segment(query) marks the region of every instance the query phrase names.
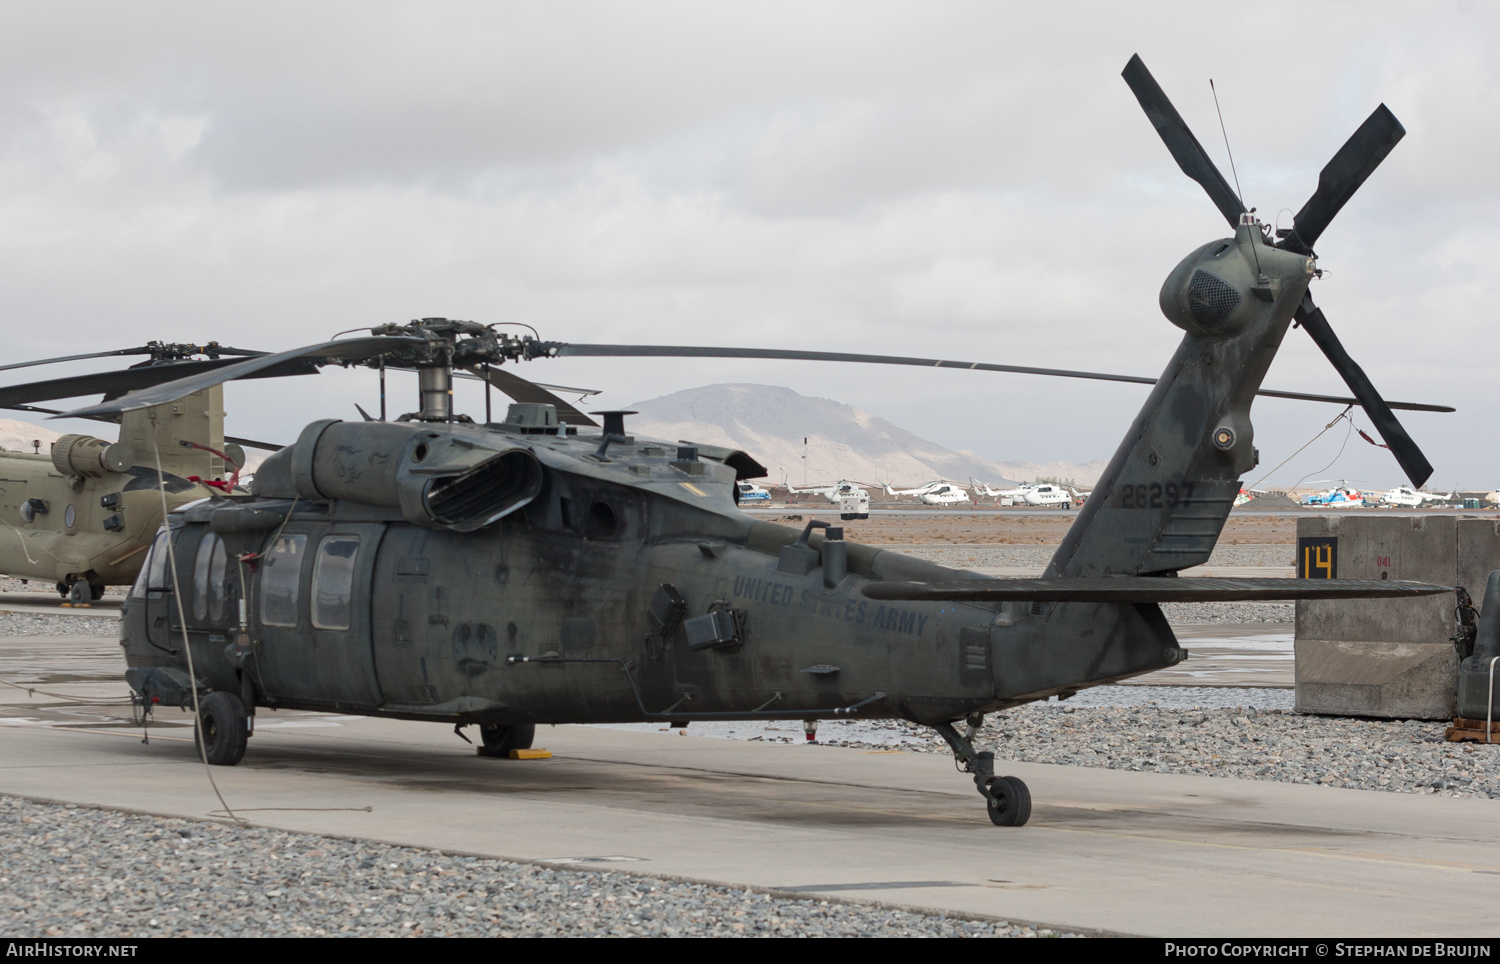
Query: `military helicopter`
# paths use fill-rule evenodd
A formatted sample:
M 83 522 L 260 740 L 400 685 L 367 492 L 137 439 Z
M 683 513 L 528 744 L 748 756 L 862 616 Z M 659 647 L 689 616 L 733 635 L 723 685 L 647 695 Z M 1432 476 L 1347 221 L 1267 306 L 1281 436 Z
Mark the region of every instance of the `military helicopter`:
M 170 513 L 124 606 L 122 637 L 129 683 L 140 704 L 193 707 L 205 760 L 230 765 L 243 758 L 257 707 L 322 710 L 477 726 L 486 753 L 499 756 L 530 746 L 537 723 L 898 718 L 934 728 L 972 778 L 995 825 L 1024 825 L 1031 811 L 1030 791 L 972 742 L 987 713 L 1176 665 L 1186 657 L 1159 602 L 1409 596 L 1449 591 L 1446 586 L 1394 581 L 1177 578 L 1178 571 L 1207 561 L 1255 453 L 1249 409 L 1257 393 L 1350 404 L 1355 401 L 1258 388 L 1293 318 L 1319 340 L 1416 485 L 1432 471 L 1390 409 L 1443 407 L 1385 403 L 1343 353 L 1306 290 L 1319 271 L 1311 245 L 1403 132 L 1382 106 L 1338 153 L 1289 230 L 1275 236 L 1239 203 L 1137 56 L 1123 74 L 1181 167 L 1204 186 L 1235 232 L 1189 253 L 1163 284 L 1161 308 L 1185 336 L 1159 379 L 938 360 L 762 349 L 572 344 L 503 334 L 478 323 L 429 318 L 237 363 L 147 388 L 69 414 L 105 417 L 162 407 L 193 392 L 290 364 L 398 365 L 418 372 L 420 407 L 393 421 L 316 420 L 259 468 L 250 494 L 219 493 Z M 765 475 L 746 452 L 630 436 L 622 412 L 603 412 L 604 426 L 499 365 L 575 357 L 756 357 L 970 368 L 1155 383 L 1145 404 L 1041 579 L 992 579 L 846 541 L 840 526 L 814 519 L 797 530 L 750 518 L 735 507 L 736 480 Z M 519 398 L 502 421 L 475 421 L 452 410 L 453 371 L 467 370 Z
M 139 410 L 101 419 L 120 423 L 115 442 L 81 434 L 65 434 L 52 444 L 49 454 L 0 452 L 0 573 L 55 584 L 59 593 L 76 605 L 100 598 L 107 585 L 130 585 L 163 518 L 158 481 L 165 482 L 168 510 L 203 497 L 230 482 L 245 463 L 244 446 L 273 449 L 279 446 L 224 435 L 223 390 L 215 385 L 179 399 L 160 411 Z M 57 410 L 37 407 L 34 402 L 99 392 L 107 397 L 264 353 L 226 347 L 214 342 L 203 345 L 151 342 L 143 346 L 2 365 L 0 371 L 95 358 L 147 355 L 146 361 L 123 371 L 50 380 L 0 389 L 0 408 L 56 415 Z

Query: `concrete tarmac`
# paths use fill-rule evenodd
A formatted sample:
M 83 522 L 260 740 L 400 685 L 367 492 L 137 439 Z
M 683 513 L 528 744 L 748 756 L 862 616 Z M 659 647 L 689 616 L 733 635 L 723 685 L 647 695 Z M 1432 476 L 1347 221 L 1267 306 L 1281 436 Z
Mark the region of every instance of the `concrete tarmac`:
M 993 827 L 969 780 L 943 755 L 759 743 L 569 726 L 539 728 L 537 744 L 553 751 L 554 759 L 523 762 L 482 758 L 443 725 L 264 711 L 243 764 L 211 771 L 226 800 L 250 821 L 266 826 L 492 856 L 682 877 L 730 885 L 852 898 L 1105 932 L 1166 936 L 1484 936 L 1494 931 L 1489 896 L 1500 870 L 1500 812 L 1492 801 L 1357 791 L 1265 782 L 1012 763 L 999 769 L 1027 780 L 1036 806 L 1026 828 Z M 221 808 L 192 747 L 186 714 L 166 709 L 147 746 L 118 707 L 79 707 L 9 691 L 0 721 L 0 793 L 206 819 Z
M 124 597 L 116 593 L 82 606 L 74 607 L 55 592 L 16 591 L 12 592 L 0 592 L 0 612 L 40 613 L 59 615 L 96 616 L 118 618 L 121 603 Z

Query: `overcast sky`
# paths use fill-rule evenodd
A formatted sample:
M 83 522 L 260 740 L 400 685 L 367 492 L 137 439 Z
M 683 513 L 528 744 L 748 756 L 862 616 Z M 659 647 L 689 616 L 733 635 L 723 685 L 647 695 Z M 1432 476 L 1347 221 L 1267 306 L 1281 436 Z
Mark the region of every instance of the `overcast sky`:
M 0 294 L 8 361 L 139 344 L 152 338 L 280 350 L 353 328 L 432 315 L 531 324 L 554 340 L 739 345 L 894 353 L 1157 375 L 1180 337 L 1157 310 L 1158 287 L 1179 258 L 1228 229 L 1202 191 L 1179 172 L 1118 74 L 1138 51 L 1226 175 L 1230 173 L 1208 83 L 1215 80 L 1246 202 L 1285 224 L 1315 188 L 1319 168 L 1382 100 L 1409 134 L 1322 236 L 1316 297 L 1346 345 L 1387 398 L 1455 404 L 1460 414 L 1404 417 L 1444 487 L 1500 485 L 1493 421 L 1500 342 L 1494 322 L 1500 237 L 1494 157 L 1500 130 L 1500 7 L 1470 3 L 1218 5 L 915 3 L 97 3 L 0 6 Z M 856 405 L 935 441 L 997 461 L 1108 458 L 1145 396 L 1145 389 L 1015 376 L 792 363 L 556 360 L 524 370 L 533 379 L 601 388 L 600 409 L 712 382 L 772 383 Z M 374 374 L 360 371 L 229 387 L 230 432 L 290 442 L 310 416 L 357 417 L 352 402 L 375 403 Z M 1340 424 L 1266 483 L 1344 476 L 1389 486 L 1403 479 L 1389 454 L 1350 438 Z M 1339 411 L 1331 406 L 1261 400 L 1254 411 L 1263 473 L 1302 445 Z M 1309 339 L 1291 331 L 1266 387 L 1343 394 L 1343 385 Z M 415 407 L 414 377 L 395 381 L 396 401 Z

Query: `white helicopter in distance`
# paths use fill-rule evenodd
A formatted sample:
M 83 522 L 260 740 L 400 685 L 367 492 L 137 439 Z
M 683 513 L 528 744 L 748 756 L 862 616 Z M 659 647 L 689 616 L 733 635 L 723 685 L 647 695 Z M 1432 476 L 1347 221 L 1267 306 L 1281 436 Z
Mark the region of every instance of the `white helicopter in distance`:
M 948 505 L 969 504 L 971 500 L 968 492 L 960 485 L 939 480 L 911 489 L 895 490 L 889 482 L 882 483 L 885 492 L 889 497 L 912 496 L 927 505 Z
M 976 497 L 981 496 L 988 498 L 1020 498 L 1039 483 L 1023 483 L 1007 488 L 994 488 L 986 483 L 981 483 L 971 477 L 970 486 Z
M 852 519 L 868 519 L 870 498 L 868 491 L 857 483 L 841 480 L 830 485 L 798 487 L 791 485 L 784 477 L 782 484 L 791 494 L 816 494 L 831 504 L 839 506 L 841 519 L 846 521 Z
M 1402 484 L 1378 496 L 1380 502 L 1389 506 L 1413 508 L 1418 508 L 1427 503 L 1441 503 L 1453 499 L 1454 493 L 1445 494 L 1428 492 L 1416 489 L 1410 485 Z
M 1006 489 L 994 489 L 987 485 L 981 486 L 971 480 L 976 493 L 999 499 L 1011 499 L 1018 503 L 1036 507 L 1054 506 L 1065 509 L 1088 498 L 1091 493 L 1078 490 L 1070 486 L 1058 483 L 1040 481 L 1025 483 Z

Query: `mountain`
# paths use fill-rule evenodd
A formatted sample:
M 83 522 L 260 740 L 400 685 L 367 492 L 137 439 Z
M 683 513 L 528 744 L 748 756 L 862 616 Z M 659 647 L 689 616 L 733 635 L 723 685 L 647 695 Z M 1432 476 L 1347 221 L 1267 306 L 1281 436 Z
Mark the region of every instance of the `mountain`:
M 33 441 L 40 441 L 40 453 L 47 454 L 50 450 L 50 444 L 64 434 L 45 427 L 21 420 L 0 418 L 0 445 L 5 451 L 32 453 L 34 450 Z M 113 431 L 109 431 L 109 436 L 113 437 Z
M 832 400 L 801 395 L 787 388 L 752 384 L 720 384 L 682 391 L 630 405 L 640 413 L 626 421 L 631 433 L 667 440 L 688 440 L 743 449 L 767 467 L 772 481 L 780 482 L 784 474 L 793 485 L 844 478 L 867 483 L 887 479 L 906 486 L 942 478 L 965 482 L 971 477 L 993 484 L 1001 480 L 1028 481 L 1040 475 L 1074 479 L 1079 485 L 1092 485 L 1104 468 L 1105 462 L 1073 463 L 992 462 L 968 451 L 952 451 L 859 409 Z

